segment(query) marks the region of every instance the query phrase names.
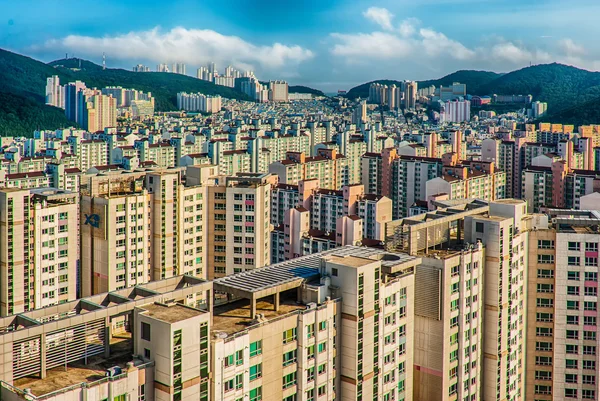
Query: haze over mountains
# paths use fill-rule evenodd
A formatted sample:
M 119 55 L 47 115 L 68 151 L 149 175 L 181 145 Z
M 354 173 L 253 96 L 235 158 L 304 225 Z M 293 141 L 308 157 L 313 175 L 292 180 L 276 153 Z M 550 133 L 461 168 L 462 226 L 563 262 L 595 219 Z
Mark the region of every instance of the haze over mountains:
M 189 76 L 167 73 L 136 73 L 121 69 L 107 69 L 88 61 L 76 59 L 62 59 L 46 64 L 28 57 L 0 49 L 0 135 L 30 136 L 35 128 L 54 129 L 74 124 L 66 120 L 62 110 L 44 105 L 46 78 L 52 75 L 58 75 L 63 83 L 79 80 L 84 81 L 90 87 L 120 86 L 152 92 L 156 100 L 156 111 L 176 110 L 176 94 L 181 91 L 196 92 L 243 100 L 248 100 L 246 95 L 228 87 L 221 86 Z M 537 65 L 504 74 L 484 71 L 461 70 L 438 79 L 419 82 L 419 87 L 446 85 L 456 82 L 466 83 L 469 95 L 512 94 L 531 94 L 535 100 L 548 102 L 549 113 L 544 121 L 577 124 L 600 123 L 600 73 L 555 63 Z M 352 99 L 368 97 L 369 82 L 350 89 L 346 96 Z M 322 94 L 319 90 L 301 86 L 290 86 L 290 92 Z M 393 79 L 372 81 L 387 84 L 399 83 Z

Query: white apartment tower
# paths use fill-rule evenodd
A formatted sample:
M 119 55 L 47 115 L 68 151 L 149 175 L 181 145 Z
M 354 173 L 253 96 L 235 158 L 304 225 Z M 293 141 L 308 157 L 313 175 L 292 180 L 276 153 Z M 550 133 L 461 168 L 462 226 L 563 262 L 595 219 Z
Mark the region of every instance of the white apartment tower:
M 0 273 L 0 315 L 5 316 L 45 307 L 76 299 L 77 295 L 79 252 L 78 212 L 79 200 L 77 193 L 51 188 L 43 188 L 32 190 L 15 189 L 0 189 L 0 262 L 3 267 Z

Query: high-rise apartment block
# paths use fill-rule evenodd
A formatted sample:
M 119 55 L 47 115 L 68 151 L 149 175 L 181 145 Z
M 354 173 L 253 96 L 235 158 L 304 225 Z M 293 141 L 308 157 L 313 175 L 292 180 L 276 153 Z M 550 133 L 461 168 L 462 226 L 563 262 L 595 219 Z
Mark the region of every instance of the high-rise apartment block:
M 173 63 L 170 72 L 178 74 L 186 75 L 186 65 L 183 63 Z
M 177 99 L 178 109 L 187 111 L 209 113 L 215 113 L 221 110 L 221 96 L 206 96 L 200 93 L 194 94 L 190 94 L 183 92 L 177 93 Z
M 16 314 L 73 300 L 78 296 L 79 274 L 79 197 L 77 193 L 51 188 L 28 189 L 6 188 L 0 190 L 0 262 L 3 267 L 1 272 L 0 305 L 0 315 L 4 316 Z
M 269 100 L 275 102 L 288 102 L 288 83 L 284 81 L 269 81 Z
M 46 104 L 64 109 L 65 107 L 65 88 L 60 85 L 60 80 L 57 75 L 47 78 L 46 93 Z

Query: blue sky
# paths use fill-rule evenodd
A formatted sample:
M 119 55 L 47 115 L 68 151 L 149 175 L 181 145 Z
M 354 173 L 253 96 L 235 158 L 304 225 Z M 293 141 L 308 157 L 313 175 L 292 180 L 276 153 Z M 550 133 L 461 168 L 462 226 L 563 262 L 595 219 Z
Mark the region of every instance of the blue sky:
M 152 69 L 160 62 L 186 62 L 189 75 L 200 65 L 213 60 L 221 70 L 228 64 L 254 71 L 260 79 L 286 79 L 293 84 L 305 84 L 328 91 L 347 89 L 357 84 L 379 78 L 402 79 L 419 79 L 436 78 L 459 69 L 513 70 L 533 63 L 560 62 L 594 70 L 600 69 L 600 50 L 594 40 L 600 33 L 596 20 L 600 12 L 600 1 L 582 0 L 392 0 L 373 1 L 307 0 L 285 1 L 259 0 L 197 1 L 185 0 L 157 1 L 95 0 L 0 0 L 0 46 L 46 61 L 63 57 L 67 53 L 98 62 L 105 51 L 109 67 L 129 68 L 138 63 L 148 64 Z

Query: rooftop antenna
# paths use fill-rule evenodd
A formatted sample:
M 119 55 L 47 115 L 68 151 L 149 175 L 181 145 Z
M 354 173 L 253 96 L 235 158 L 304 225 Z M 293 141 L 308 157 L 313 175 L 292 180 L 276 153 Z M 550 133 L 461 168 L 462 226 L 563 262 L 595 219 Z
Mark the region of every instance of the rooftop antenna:
M 107 69 L 106 68 L 106 59 L 104 51 L 103 53 L 103 70 Z

